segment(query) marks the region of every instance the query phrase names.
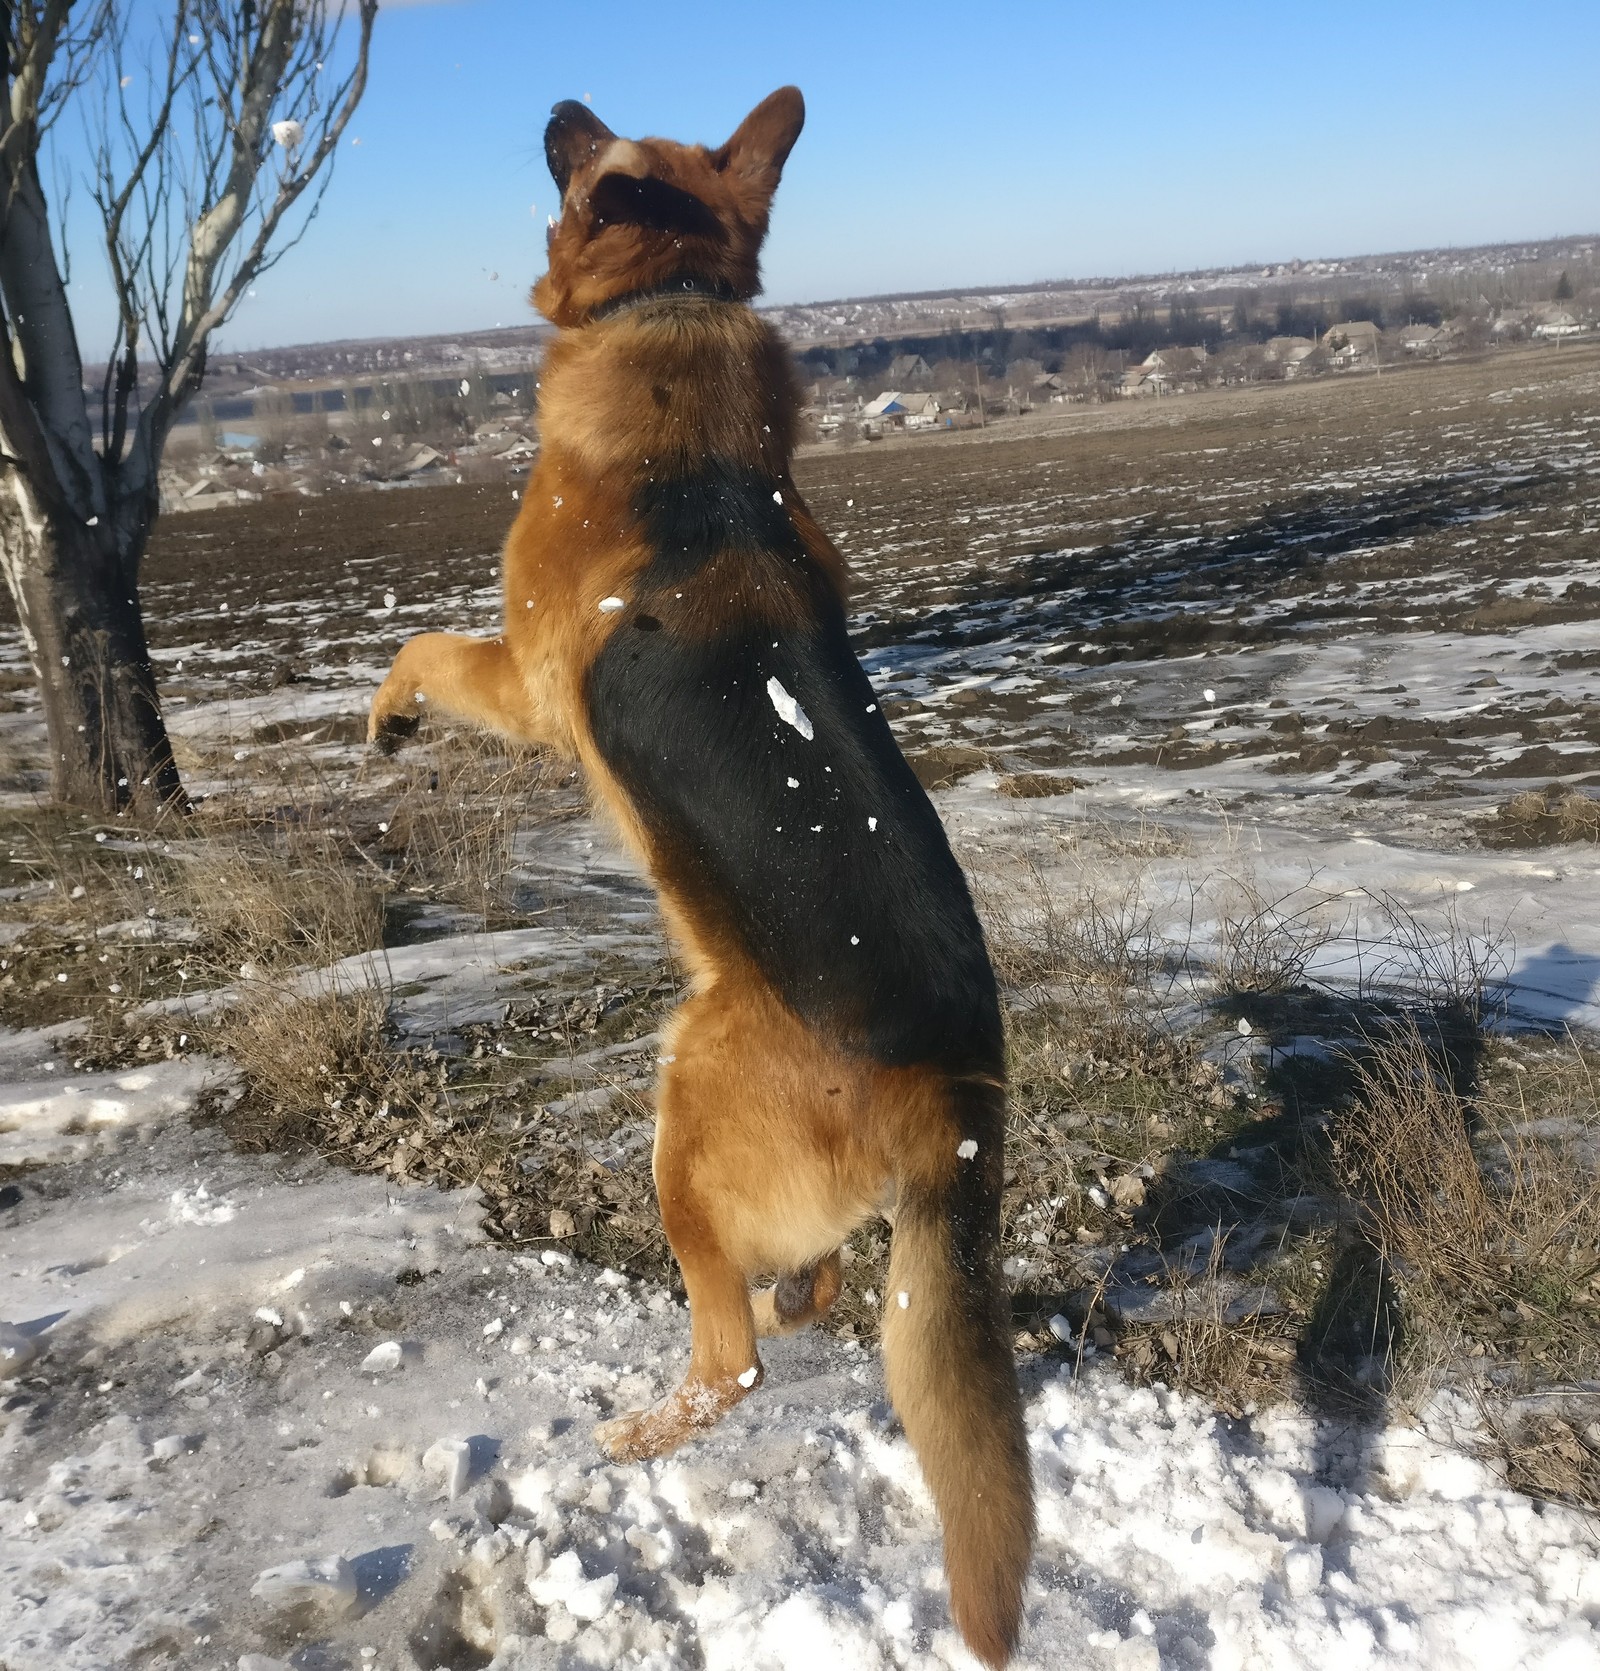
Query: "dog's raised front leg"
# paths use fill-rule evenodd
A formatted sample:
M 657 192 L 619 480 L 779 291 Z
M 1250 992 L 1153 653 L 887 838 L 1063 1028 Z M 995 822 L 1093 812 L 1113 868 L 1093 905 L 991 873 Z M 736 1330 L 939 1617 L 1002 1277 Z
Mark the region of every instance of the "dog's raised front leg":
M 426 633 L 410 639 L 401 649 L 373 701 L 369 717 L 369 741 L 389 753 L 414 732 L 425 708 L 527 744 L 551 740 L 542 735 L 523 679 L 508 646 L 501 639 L 481 639 L 454 633 Z

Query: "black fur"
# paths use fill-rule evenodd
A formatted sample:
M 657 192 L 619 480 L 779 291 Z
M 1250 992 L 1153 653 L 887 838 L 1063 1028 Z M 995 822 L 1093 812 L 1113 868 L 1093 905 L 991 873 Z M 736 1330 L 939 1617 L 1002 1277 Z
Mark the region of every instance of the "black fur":
M 715 468 L 700 476 L 650 485 L 636 508 L 657 555 L 641 575 L 619 629 L 646 612 L 662 630 L 616 630 L 589 671 L 585 694 L 599 752 L 631 797 L 672 880 L 691 893 L 697 908 L 734 933 L 789 1006 L 844 1047 L 888 1064 L 937 1063 L 957 1071 L 999 1073 L 1002 1036 L 993 974 L 970 897 L 936 814 L 903 758 L 848 643 L 839 601 L 803 549 L 770 479 Z M 728 622 L 729 559 L 745 586 L 800 593 L 810 625 L 800 630 L 778 630 L 757 619 Z M 810 742 L 779 716 L 766 687 L 775 676 L 815 727 Z

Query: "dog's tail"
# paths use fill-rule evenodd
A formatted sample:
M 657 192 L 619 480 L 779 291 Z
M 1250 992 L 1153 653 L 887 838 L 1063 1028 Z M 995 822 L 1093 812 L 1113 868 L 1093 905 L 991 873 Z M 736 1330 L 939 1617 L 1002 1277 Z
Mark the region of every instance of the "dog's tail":
M 1033 1490 L 1011 1339 L 1009 1300 L 1000 1263 L 1000 1206 L 1003 1177 L 1004 1090 L 992 1083 L 954 1080 L 941 1089 L 937 1111 L 907 1143 L 899 1175 L 883 1339 L 889 1392 L 940 1512 L 953 1618 L 974 1655 L 990 1667 L 1003 1667 L 1015 1649 L 1021 1624 L 1022 1592 L 1034 1535 Z

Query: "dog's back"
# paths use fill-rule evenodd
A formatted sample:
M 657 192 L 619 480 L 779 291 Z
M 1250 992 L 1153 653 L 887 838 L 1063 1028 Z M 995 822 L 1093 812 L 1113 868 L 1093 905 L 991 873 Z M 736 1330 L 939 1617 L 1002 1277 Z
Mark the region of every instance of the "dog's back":
M 1000 1666 L 1015 1646 L 1033 1529 L 1031 1486 L 998 1248 L 1004 1129 L 1003 1036 L 995 982 L 970 895 L 933 808 L 900 753 L 845 635 L 842 561 L 806 509 L 789 475 L 797 399 L 782 344 L 748 308 L 769 201 L 802 114 L 791 88 L 764 102 L 720 151 L 617 139 L 581 106 L 559 106 L 546 141 L 565 206 L 535 299 L 562 330 L 542 369 L 542 455 L 507 547 L 504 642 L 404 651 L 373 710 L 376 737 L 402 724 L 432 683 L 479 722 L 568 745 L 659 885 L 664 913 L 692 971 L 693 992 L 666 1029 L 654 1164 L 664 1224 L 689 1292 L 693 1346 L 685 1383 L 655 1407 L 605 1424 L 600 1440 L 615 1457 L 655 1456 L 719 1417 L 760 1381 L 755 1339 L 820 1317 L 839 1289 L 839 1245 L 892 1192 L 895 1228 L 884 1336 L 889 1389 L 941 1510 L 954 1616 L 978 1657 Z M 752 1303 L 747 1279 L 761 1272 L 781 1279 Z

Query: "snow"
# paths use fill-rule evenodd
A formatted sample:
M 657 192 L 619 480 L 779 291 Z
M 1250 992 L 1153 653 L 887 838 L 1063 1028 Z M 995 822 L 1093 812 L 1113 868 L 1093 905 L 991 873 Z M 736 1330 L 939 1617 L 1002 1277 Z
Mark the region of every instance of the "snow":
M 607 596 L 599 601 L 598 608 L 601 613 L 606 614 L 618 612 L 626 607 L 625 602 L 622 598 L 615 596 Z
M 773 707 L 783 721 L 794 729 L 807 741 L 813 740 L 814 730 L 811 720 L 799 703 L 788 691 L 777 677 L 768 678 L 766 690 Z
M 957 1153 L 962 1160 L 974 1159 L 978 1152 L 978 1146 L 975 1140 L 967 1139 L 958 1144 Z
M 198 1056 L 125 1071 L 76 1074 L 65 1084 L 43 1079 L 0 1085 L 0 1166 L 45 1165 L 119 1145 L 145 1127 L 192 1108 L 205 1091 L 223 1085 L 230 1073 L 221 1063 Z
M 465 1638 L 498 1671 L 559 1666 L 971 1668 L 946 1615 L 937 1524 L 917 1467 L 885 1403 L 877 1355 L 815 1332 L 765 1343 L 766 1384 L 714 1430 L 658 1463 L 614 1466 L 593 1447 L 591 1426 L 667 1391 L 686 1362 L 687 1314 L 668 1296 L 550 1249 L 534 1258 L 479 1243 L 477 1200 L 238 1153 L 174 1112 L 138 1151 L 59 1157 L 56 1179 L 0 1218 L 6 1310 L 38 1356 L 15 1375 L 0 1437 L 0 1630 L 10 1671 L 89 1671 L 154 1661 L 216 1666 L 283 1654 L 290 1619 L 316 1663 L 442 1664 L 425 1646 Z M 1193 1397 L 1126 1386 L 1113 1369 L 1032 1360 L 1021 1366 L 1041 1534 L 1019 1666 L 1312 1671 L 1600 1668 L 1600 1566 L 1586 1519 L 1505 1491 L 1470 1454 L 1471 1413 L 1442 1400 L 1420 1428 L 1335 1426 L 1286 1409 L 1231 1423 Z

